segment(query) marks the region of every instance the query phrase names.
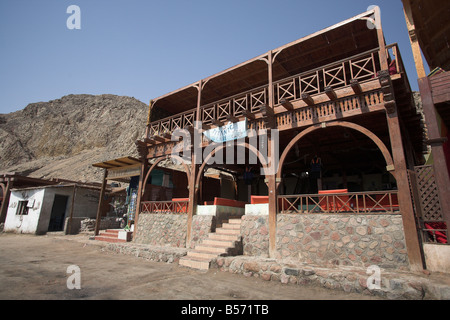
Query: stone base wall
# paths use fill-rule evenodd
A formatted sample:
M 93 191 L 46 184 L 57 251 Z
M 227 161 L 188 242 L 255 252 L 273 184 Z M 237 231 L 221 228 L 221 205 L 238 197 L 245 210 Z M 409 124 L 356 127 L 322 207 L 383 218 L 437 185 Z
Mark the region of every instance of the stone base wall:
M 140 214 L 134 237 L 134 242 L 140 244 L 146 244 L 156 246 L 166 246 L 182 248 L 186 248 L 187 226 L 187 214 Z M 210 232 L 215 228 L 215 216 L 209 215 L 194 215 L 192 222 L 192 240 L 188 247 L 193 248 L 197 244 L 207 237 Z
M 95 231 L 95 229 L 96 219 L 90 218 L 73 218 L 73 224 L 71 229 L 74 230 L 78 226 L 79 233 L 80 232 L 91 232 Z M 120 222 L 119 220 L 118 222 L 116 217 L 102 217 L 100 223 L 100 230 L 113 229 L 121 228 L 120 227 Z M 68 217 L 66 220 L 66 224 L 67 226 Z
M 408 269 L 409 265 L 405 242 L 401 215 L 375 214 L 368 215 L 330 214 L 311 214 L 305 215 L 279 214 L 277 218 L 277 233 L 276 246 L 278 259 L 293 258 L 303 262 L 327 265 L 362 266 L 378 265 L 379 267 Z
M 406 248 L 401 215 L 371 214 L 373 215 L 327 214 L 277 214 L 276 259 L 293 259 L 301 262 L 324 265 L 363 266 L 376 265 L 386 268 L 393 268 L 408 269 L 409 265 Z M 246 216 L 242 218 L 241 232 L 243 243 L 243 249 L 244 255 L 265 257 L 269 256 L 268 216 Z
M 449 295 L 448 291 L 436 289 L 424 277 L 421 281 L 416 277 L 410 277 L 410 274 L 406 272 L 402 274 L 398 272 L 389 273 L 387 269 L 380 269 L 380 283 L 378 288 L 370 288 L 368 282 L 374 282 L 370 279 L 374 272 L 368 272 L 367 269 L 359 267 L 348 267 L 330 268 L 298 262 L 288 262 L 280 260 L 256 257 L 234 256 L 229 257 L 218 257 L 212 261 L 211 267 L 227 272 L 238 274 L 242 274 L 247 277 L 251 277 L 260 278 L 266 281 L 274 281 L 286 284 L 306 286 L 315 286 L 352 293 L 360 293 L 368 295 L 373 295 L 393 300 L 404 299 L 411 299 L 415 300 L 426 299 L 448 299 Z
M 241 226 L 241 232 L 243 248 L 243 254 L 249 256 L 269 257 L 269 231 L 268 216 L 252 216 L 246 215 L 241 218 L 242 219 Z
M 216 221 L 216 217 L 213 215 L 194 215 L 192 223 L 192 230 L 191 237 L 190 248 L 194 248 L 196 244 L 200 243 L 203 239 L 207 238 L 209 233 L 215 230 Z
M 186 247 L 187 215 L 185 214 L 140 214 L 134 236 L 134 243 L 147 244 L 157 246 Z

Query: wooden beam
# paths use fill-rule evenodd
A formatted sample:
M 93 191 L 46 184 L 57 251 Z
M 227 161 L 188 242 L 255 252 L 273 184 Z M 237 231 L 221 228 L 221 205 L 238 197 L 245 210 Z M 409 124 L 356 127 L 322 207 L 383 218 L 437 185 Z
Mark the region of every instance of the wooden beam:
M 283 99 L 280 100 L 280 104 L 288 111 L 293 111 L 294 109 L 292 103 L 288 100 L 283 98 Z
M 305 93 L 304 92 L 301 96 L 302 100 L 309 106 L 313 106 L 314 104 L 314 100 L 309 94 Z
M 408 29 L 409 37 L 415 63 L 418 78 L 422 78 L 426 76 L 424 65 L 423 61 L 420 47 L 416 33 L 415 24 L 412 13 L 410 0 L 402 0 L 404 13 L 407 29 Z
M 99 233 L 101 220 L 101 210 L 104 202 L 104 198 L 107 180 L 107 176 L 108 170 L 106 169 L 104 169 L 104 173 L 103 178 L 102 185 L 99 198 L 99 202 L 97 212 L 95 230 L 94 234 L 96 237 Z
M 11 190 L 12 187 L 14 182 L 10 179 L 8 179 L 5 190 L 3 190 L 4 192 L 3 197 L 0 214 L 0 223 L 1 223 L 5 222 L 7 213 L 7 210 L 9 205 L 9 201 Z
M 77 187 L 75 183 L 73 187 L 72 197 L 71 201 L 70 214 L 67 227 L 66 228 L 65 234 L 72 234 L 72 225 L 75 202 L 76 192 Z
M 233 122 L 234 123 L 239 121 L 240 120 L 236 117 L 232 115 L 228 115 L 227 117 L 227 121 Z
M 353 88 L 354 93 L 357 94 L 357 95 L 362 93 L 362 89 L 360 84 L 358 80 L 356 79 L 352 79 L 351 81 L 350 79 L 350 83 L 352 90 Z
M 153 136 L 154 139 L 159 142 L 163 143 L 167 141 L 168 140 L 163 137 L 164 136 L 157 135 Z
M 328 86 L 325 88 L 325 92 L 329 99 L 332 100 L 332 101 L 337 99 L 337 97 L 336 93 L 332 87 Z
M 209 124 L 203 123 L 202 121 L 202 128 L 203 130 L 207 130 L 211 129 L 211 125 Z
M 244 115 L 248 120 L 253 120 L 255 119 L 255 115 L 249 110 L 245 110 Z

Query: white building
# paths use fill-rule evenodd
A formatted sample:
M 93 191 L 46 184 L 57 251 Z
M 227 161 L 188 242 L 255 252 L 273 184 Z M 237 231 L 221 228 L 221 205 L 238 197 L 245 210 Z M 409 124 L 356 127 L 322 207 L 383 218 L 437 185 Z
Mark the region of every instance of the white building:
M 4 227 L 4 232 L 43 234 L 49 231 L 64 231 L 67 233 L 74 233 L 78 232 L 81 220 L 88 218 L 96 218 L 99 199 L 99 189 L 97 188 L 74 184 L 64 184 L 16 189 L 12 189 Z

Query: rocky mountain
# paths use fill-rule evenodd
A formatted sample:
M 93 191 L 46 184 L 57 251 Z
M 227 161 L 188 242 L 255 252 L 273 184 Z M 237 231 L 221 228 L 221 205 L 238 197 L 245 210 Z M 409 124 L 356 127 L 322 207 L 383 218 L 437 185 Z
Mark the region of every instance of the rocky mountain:
M 0 114 L 0 172 L 17 172 L 28 176 L 40 178 L 59 178 L 80 181 L 99 182 L 102 178 L 102 170 L 91 167 L 93 163 L 126 156 L 133 156 L 138 157 L 134 141 L 144 136 L 148 112 L 148 105 L 134 98 L 107 94 L 101 95 L 82 95 L 68 95 L 61 98 L 47 102 L 31 103 L 22 110 L 7 114 Z

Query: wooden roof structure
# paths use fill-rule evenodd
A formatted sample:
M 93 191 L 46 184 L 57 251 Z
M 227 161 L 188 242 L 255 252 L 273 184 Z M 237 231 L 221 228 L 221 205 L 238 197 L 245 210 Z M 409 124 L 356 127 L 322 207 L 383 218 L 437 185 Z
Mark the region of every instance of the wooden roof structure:
M 431 70 L 439 67 L 447 71 L 450 71 L 450 2 L 445 0 L 403 0 L 404 6 L 410 8 L 414 24 L 415 32 L 412 36 L 417 38 L 423 54 Z
M 138 159 L 128 156 L 127 157 L 123 157 L 92 164 L 93 167 L 96 167 L 105 169 L 118 168 L 139 164 L 142 163 Z
M 368 28 L 368 21 L 373 15 L 375 11 L 371 10 L 312 34 L 275 49 L 271 51 L 273 64 L 273 80 L 275 81 L 343 59 L 362 52 L 378 48 L 378 41 L 376 28 Z M 202 86 L 202 106 L 206 104 L 267 84 L 268 78 L 268 66 L 265 60 L 269 58 L 266 53 L 201 80 Z M 196 108 L 198 92 L 196 88 L 199 82 L 184 87 L 154 99 L 154 106 L 175 114 Z

